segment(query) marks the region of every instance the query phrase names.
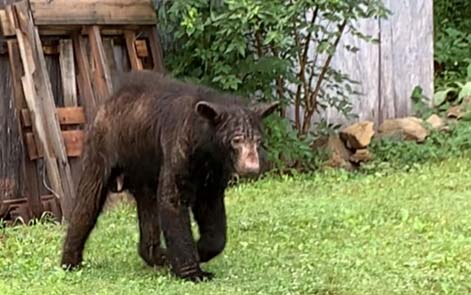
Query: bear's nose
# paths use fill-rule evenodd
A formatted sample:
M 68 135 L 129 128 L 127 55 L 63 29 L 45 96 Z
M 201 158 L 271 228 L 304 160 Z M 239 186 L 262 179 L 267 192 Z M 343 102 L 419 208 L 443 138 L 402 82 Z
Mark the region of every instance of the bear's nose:
M 257 147 L 254 143 L 250 143 L 246 142 L 246 143 L 241 144 L 239 151 L 239 158 L 237 162 L 236 168 L 236 172 L 241 176 L 247 176 L 259 173 L 260 169 L 259 159 L 258 154 Z
M 258 157 L 254 156 L 250 157 L 247 157 L 240 167 L 239 168 L 238 174 L 242 176 L 246 176 L 251 175 L 258 174 L 260 170 L 260 165 L 258 159 Z
M 259 173 L 260 167 L 258 162 L 248 162 L 244 168 L 245 172 L 245 174 L 255 174 Z

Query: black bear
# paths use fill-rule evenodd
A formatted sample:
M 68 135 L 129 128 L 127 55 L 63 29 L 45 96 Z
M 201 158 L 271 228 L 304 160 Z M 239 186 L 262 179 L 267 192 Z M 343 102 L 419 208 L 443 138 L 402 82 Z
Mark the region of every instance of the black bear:
M 226 243 L 226 214 L 224 202 L 224 192 L 233 173 L 241 176 L 260 173 L 259 153 L 262 137 L 262 119 L 272 113 L 277 107 L 277 102 L 249 106 L 241 98 L 205 87 L 181 82 L 154 72 L 142 71 L 127 74 L 118 90 L 98 109 L 94 120 L 89 126 L 86 137 L 83 160 L 83 169 L 77 190 L 77 196 L 69 222 L 63 250 L 62 266 L 67 269 L 73 269 L 81 263 L 84 246 L 103 207 L 108 192 L 116 186 L 116 179 L 121 176 L 120 183 L 134 196 L 137 205 L 140 235 L 138 251 L 143 260 L 150 266 L 169 264 L 174 274 L 178 277 L 194 281 L 210 279 L 213 275 L 200 269 L 200 263 L 208 261 L 223 251 Z M 193 214 L 200 233 L 200 239 L 195 243 L 191 231 L 189 209 Z M 162 248 L 160 238 L 162 230 L 167 249 Z

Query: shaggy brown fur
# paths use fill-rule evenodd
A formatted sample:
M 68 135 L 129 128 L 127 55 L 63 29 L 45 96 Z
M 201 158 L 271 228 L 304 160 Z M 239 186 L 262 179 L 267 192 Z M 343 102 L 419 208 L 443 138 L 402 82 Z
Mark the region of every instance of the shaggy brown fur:
M 98 111 L 96 117 L 87 134 L 83 165 L 83 172 L 78 187 L 76 203 L 71 217 L 63 250 L 62 265 L 67 268 L 73 268 L 81 263 L 85 243 L 97 220 L 111 186 L 115 185 L 116 177 L 123 175 L 123 186 L 136 198 L 140 231 L 139 254 L 148 265 L 162 265 L 167 261 L 177 276 L 195 281 L 212 277 L 212 274 L 202 271 L 200 265 L 222 252 L 226 243 L 226 215 L 224 203 L 224 193 L 229 179 L 234 172 L 242 175 L 258 173 L 260 169 L 258 152 L 261 138 L 261 119 L 275 110 L 277 103 L 248 107 L 241 99 L 206 88 L 173 80 L 151 72 L 135 72 L 124 77 L 122 86 Z M 199 227 L 200 238 L 195 244 L 190 227 L 190 208 Z M 162 249 L 160 240 L 161 228 L 165 239 L 166 249 Z

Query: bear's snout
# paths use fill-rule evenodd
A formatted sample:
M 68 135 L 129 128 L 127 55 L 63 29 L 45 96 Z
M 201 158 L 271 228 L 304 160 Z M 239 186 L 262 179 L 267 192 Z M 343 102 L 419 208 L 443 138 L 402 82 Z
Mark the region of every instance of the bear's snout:
M 239 152 L 239 156 L 236 167 L 236 173 L 241 176 L 246 176 L 255 175 L 260 172 L 260 164 L 259 157 L 257 149 L 257 145 L 254 143 L 242 143 Z

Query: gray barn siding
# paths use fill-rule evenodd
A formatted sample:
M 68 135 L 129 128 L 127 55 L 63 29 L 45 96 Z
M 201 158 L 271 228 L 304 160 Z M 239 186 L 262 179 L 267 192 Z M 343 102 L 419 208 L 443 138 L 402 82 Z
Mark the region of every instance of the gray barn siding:
M 354 38 L 349 33 L 342 37 L 342 38 L 335 56 L 332 61 L 332 67 L 348 74 L 351 79 L 360 82 L 353 88 L 360 93 L 360 96 L 352 97 L 353 113 L 357 115 L 360 120 L 378 120 L 379 73 L 380 53 L 380 48 L 378 44 L 372 44 L 358 38 Z M 379 30 L 378 21 L 372 20 L 365 20 L 354 24 L 361 31 L 377 38 L 379 35 Z M 324 115 L 326 120 L 333 123 L 345 123 L 346 119 L 334 109 L 330 107 Z M 344 45 L 351 45 L 360 49 L 358 52 L 354 53 L 344 49 Z
M 360 83 L 355 89 L 362 94 L 358 97 L 352 98 L 354 112 L 360 120 L 371 120 L 379 124 L 385 119 L 403 117 L 411 114 L 411 103 L 410 96 L 415 86 L 419 85 L 423 88 L 425 96 L 433 97 L 433 0 L 384 0 L 385 5 L 390 9 L 392 13 L 387 20 L 367 20 L 359 21 L 356 25 L 361 31 L 378 39 L 380 44 L 368 43 L 352 36 L 348 33 L 343 36 L 337 52 L 332 62 L 333 67 L 342 71 Z M 334 109 L 328 109 L 319 116 L 331 123 L 338 123 L 345 124 L 349 122 Z M 347 44 L 359 47 L 360 51 L 354 54 L 342 48 Z
M 385 4 L 395 13 L 389 19 L 380 23 L 381 39 L 381 98 L 379 102 L 381 113 L 386 118 L 401 117 L 411 114 L 411 104 L 410 95 L 415 85 L 420 85 L 424 90 L 424 94 L 429 97 L 433 97 L 433 0 L 385 0 Z

